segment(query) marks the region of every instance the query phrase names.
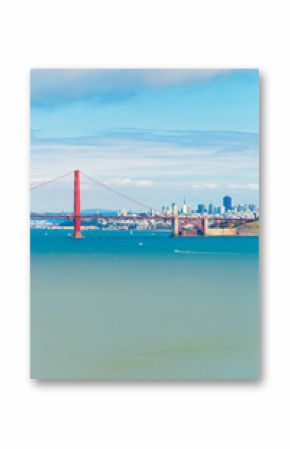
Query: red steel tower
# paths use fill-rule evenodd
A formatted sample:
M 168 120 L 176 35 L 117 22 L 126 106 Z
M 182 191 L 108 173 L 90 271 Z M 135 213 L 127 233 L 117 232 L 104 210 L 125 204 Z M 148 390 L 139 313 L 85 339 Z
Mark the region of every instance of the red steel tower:
M 81 238 L 81 220 L 80 216 L 81 212 L 80 197 L 80 170 L 75 170 L 74 173 L 74 237 L 77 238 Z

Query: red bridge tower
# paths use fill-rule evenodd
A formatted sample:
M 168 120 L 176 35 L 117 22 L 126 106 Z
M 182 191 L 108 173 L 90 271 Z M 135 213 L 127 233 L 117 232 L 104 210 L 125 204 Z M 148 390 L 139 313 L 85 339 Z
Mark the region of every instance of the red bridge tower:
M 74 237 L 76 238 L 80 238 L 82 237 L 81 232 L 81 219 L 80 215 L 81 215 L 80 194 L 80 170 L 75 170 L 74 173 Z

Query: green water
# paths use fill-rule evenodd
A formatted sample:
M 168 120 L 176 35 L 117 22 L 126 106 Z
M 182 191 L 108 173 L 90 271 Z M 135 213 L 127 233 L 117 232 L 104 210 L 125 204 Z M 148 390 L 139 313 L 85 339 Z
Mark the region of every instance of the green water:
M 255 379 L 259 376 L 259 313 L 258 290 L 258 237 L 214 237 L 170 238 L 167 233 L 96 231 L 87 231 L 83 240 L 72 239 L 66 231 L 32 230 L 31 235 L 31 377 L 41 379 Z

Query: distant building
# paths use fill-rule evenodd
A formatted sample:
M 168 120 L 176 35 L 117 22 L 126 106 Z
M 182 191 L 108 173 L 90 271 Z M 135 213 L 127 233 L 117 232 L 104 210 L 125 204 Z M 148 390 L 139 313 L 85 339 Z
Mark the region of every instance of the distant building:
M 198 204 L 197 212 L 200 214 L 204 214 L 206 209 L 204 204 Z
M 232 198 L 229 196 L 224 196 L 223 199 L 223 205 L 226 211 L 231 210 L 232 208 Z
M 186 215 L 190 212 L 190 208 L 185 199 L 184 198 L 184 202 L 182 208 L 182 214 Z
M 225 212 L 225 207 L 223 206 L 218 206 L 214 208 L 214 212 L 215 214 L 224 215 L 226 211 Z
M 249 210 L 253 212 L 254 211 L 256 210 L 256 205 L 254 204 L 249 204 Z
M 239 204 L 237 209 L 239 213 L 240 212 L 246 212 L 247 208 L 247 205 L 243 204 Z
M 211 202 L 208 206 L 208 214 L 212 215 L 214 212 L 214 207 L 212 203 Z
M 172 206 L 171 211 L 173 215 L 178 215 L 178 207 L 176 203 L 172 203 Z

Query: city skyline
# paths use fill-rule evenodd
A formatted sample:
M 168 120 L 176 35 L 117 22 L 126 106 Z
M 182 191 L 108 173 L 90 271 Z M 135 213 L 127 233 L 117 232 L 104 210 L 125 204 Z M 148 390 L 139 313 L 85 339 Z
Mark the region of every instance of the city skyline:
M 233 202 L 233 198 L 226 195 L 217 203 L 213 201 L 207 202 L 198 201 L 194 204 L 189 201 L 184 196 L 183 202 L 179 203 L 172 201 L 167 204 L 163 204 L 158 207 L 152 208 L 148 208 L 147 212 L 153 210 L 156 212 L 158 211 L 162 213 L 166 210 L 175 208 L 180 213 L 184 212 L 186 207 L 187 213 L 198 213 L 201 205 L 204 211 L 210 214 L 233 212 L 259 211 L 259 204 L 255 203 L 247 202 L 239 202 L 237 203 Z M 122 210 L 131 213 L 141 213 L 145 212 L 145 209 L 141 211 L 142 210 L 135 206 L 127 207 L 129 208 L 124 207 L 120 209 L 114 209 L 99 207 L 89 207 L 87 208 L 81 207 L 81 211 L 106 211 L 119 212 Z M 72 207 L 66 210 L 62 209 L 62 210 L 44 210 L 41 212 L 72 212 L 73 208 Z M 231 205 L 228 209 L 224 203 L 224 198 L 226 197 L 231 199 Z
M 233 197 L 236 203 L 259 203 L 258 154 L 258 70 L 33 70 L 31 74 L 31 179 L 35 183 L 52 178 L 64 172 L 78 168 L 88 171 L 99 180 L 156 208 L 173 201 L 182 204 L 184 196 L 191 203 L 220 203 L 225 193 Z M 71 205 L 72 193 L 70 181 L 65 180 L 52 188 L 48 187 L 40 193 L 34 192 L 31 199 L 31 206 L 33 210 L 66 209 Z M 129 207 L 126 203 L 122 204 L 101 190 L 97 191 L 89 182 L 83 182 L 82 208 Z

